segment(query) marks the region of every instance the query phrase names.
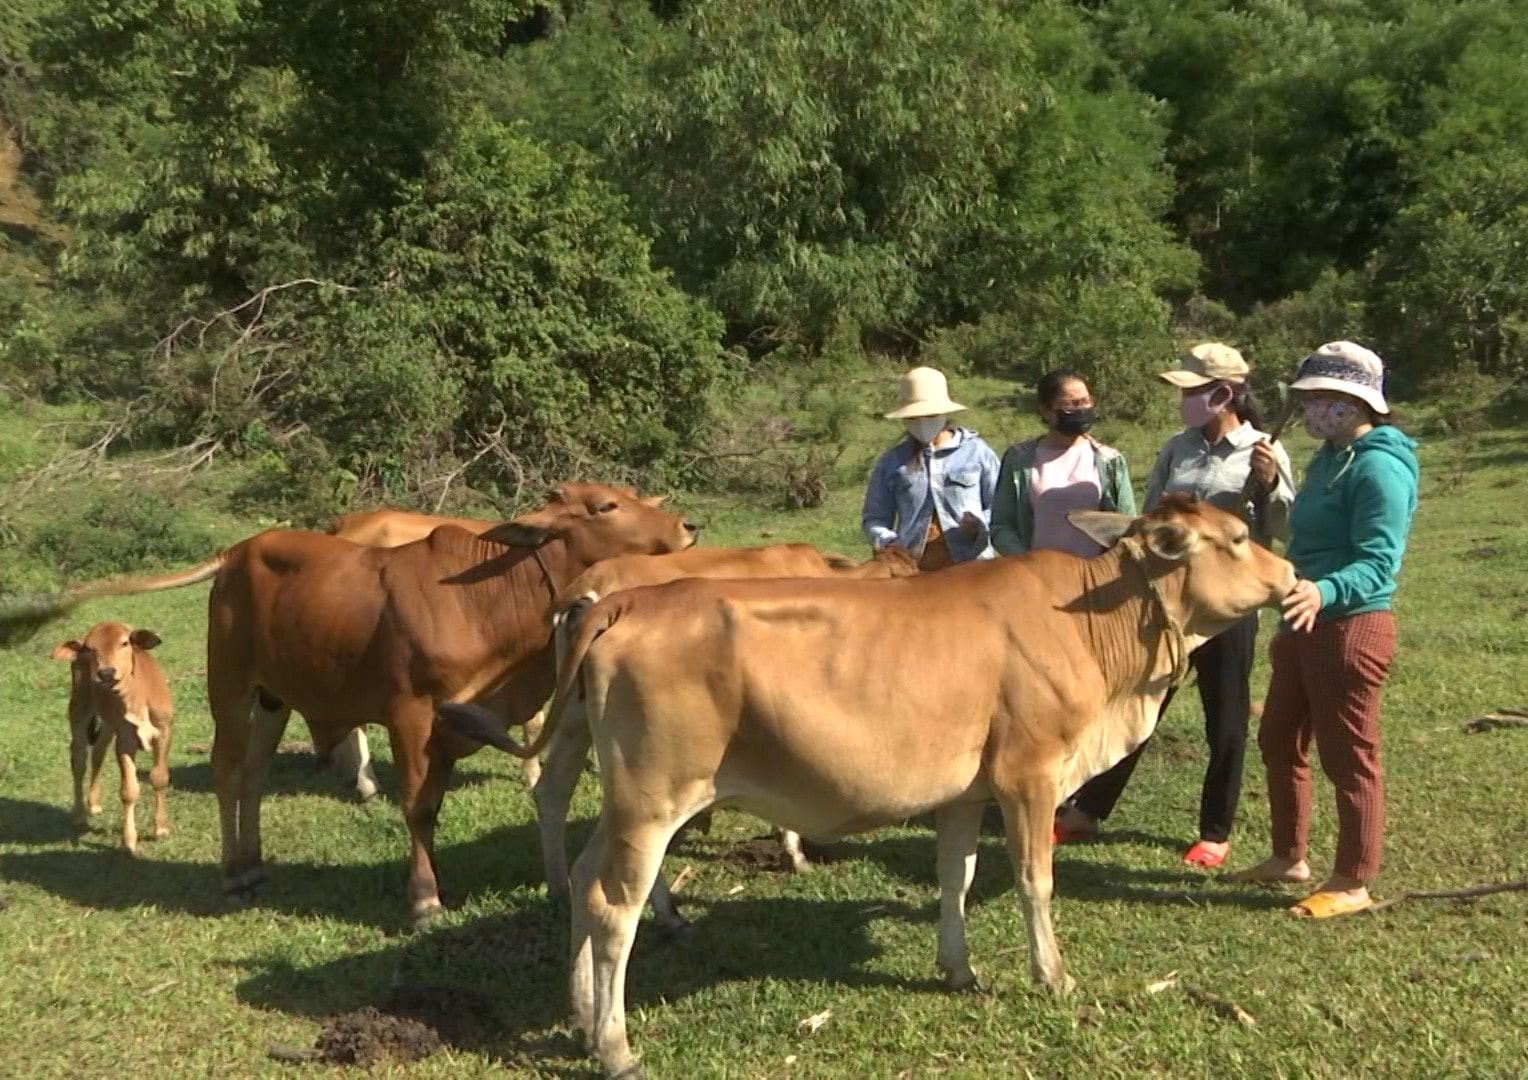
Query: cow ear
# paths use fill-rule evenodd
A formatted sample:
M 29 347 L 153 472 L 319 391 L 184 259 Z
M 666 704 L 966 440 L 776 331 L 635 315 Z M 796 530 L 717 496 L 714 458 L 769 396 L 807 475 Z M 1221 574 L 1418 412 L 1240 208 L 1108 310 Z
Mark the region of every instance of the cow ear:
M 659 496 L 644 497 L 639 500 L 645 505 L 651 507 L 656 508 L 661 506 L 668 496 L 659 495 Z
M 548 502 L 559 503 L 567 502 L 567 493 L 565 488 L 559 484 L 555 484 L 548 487 L 545 493 L 545 497 Z
M 1071 525 L 1093 540 L 1106 550 L 1112 548 L 1131 527 L 1136 520 L 1132 515 L 1110 511 L 1084 510 L 1074 510 L 1066 512 L 1066 518 Z
M 514 547 L 524 547 L 535 548 L 541 546 L 553 537 L 551 530 L 543 526 L 535 525 L 518 520 L 513 520 L 493 527 L 481 534 L 481 539 Z
M 1177 522 L 1170 521 L 1154 523 L 1145 531 L 1144 540 L 1147 549 L 1162 559 L 1172 562 L 1181 561 L 1189 556 L 1197 549 L 1199 541 L 1198 534 Z
M 51 658 L 56 661 L 73 662 L 78 656 L 79 651 L 83 648 L 82 643 L 76 640 L 71 640 L 57 646 L 52 652 Z
M 154 631 L 146 629 L 137 629 L 132 632 L 129 639 L 133 646 L 144 651 L 149 651 L 161 644 L 161 639 Z

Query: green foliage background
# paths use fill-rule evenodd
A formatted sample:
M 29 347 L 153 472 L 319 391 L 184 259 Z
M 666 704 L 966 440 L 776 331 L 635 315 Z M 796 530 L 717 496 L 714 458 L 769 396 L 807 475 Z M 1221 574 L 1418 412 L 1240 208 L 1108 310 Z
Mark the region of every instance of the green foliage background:
M 715 482 L 714 454 L 741 384 L 796 368 L 806 381 L 867 349 L 1028 384 L 1063 363 L 1087 371 L 1115 416 L 1139 415 L 1155 394 L 1147 375 L 1191 337 L 1234 340 L 1271 380 L 1323 339 L 1357 336 L 1385 354 L 1401 395 L 1466 372 L 1512 382 L 1525 376 L 1528 69 L 1522 3 L 1478 0 L 1436 6 L 1417 0 L 873 0 L 829 7 L 800 0 L 320 2 L 201 0 L 5 0 L 0 16 L 0 114 L 20 177 L 0 177 L 0 199 L 40 198 L 42 221 L 9 221 L 0 255 L 0 383 L 15 396 L 103 402 L 125 445 L 180 445 L 198 438 L 255 461 L 263 483 L 320 513 L 353 495 L 434 505 L 456 490 L 512 498 L 534 481 L 582 472 L 644 482 Z

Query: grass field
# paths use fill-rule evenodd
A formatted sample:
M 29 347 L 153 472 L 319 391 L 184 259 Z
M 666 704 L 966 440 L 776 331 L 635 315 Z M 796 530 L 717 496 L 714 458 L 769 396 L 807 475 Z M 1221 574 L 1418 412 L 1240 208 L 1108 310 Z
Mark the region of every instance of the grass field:
M 800 878 L 762 864 L 762 822 L 723 813 L 711 835 L 680 840 L 665 869 L 694 868 L 684 894 L 694 933 L 671 943 L 644 922 L 630 970 L 630 1035 L 654 1077 L 851 1076 L 1521 1076 L 1528 1071 L 1528 893 L 1469 902 L 1411 901 L 1381 913 L 1309 925 L 1284 914 L 1293 892 L 1229 887 L 1177 864 L 1194 826 L 1203 753 L 1195 695 L 1180 696 L 1100 843 L 1057 852 L 1054 922 L 1079 991 L 1057 1002 L 1027 985 L 1024 929 L 1000 839 L 984 837 L 970 920 L 973 962 L 995 993 L 983 999 L 942 993 L 934 965 L 936 900 L 931 832 L 892 829 L 846 842 L 837 859 Z M 439 875 L 450 910 L 425 934 L 406 932 L 404 833 L 381 729 L 371 729 L 385 797 L 365 805 L 303 752 L 282 753 L 268 785 L 264 834 L 272 878 L 252 907 L 226 908 L 218 887 L 216 810 L 207 747 L 212 739 L 202 676 L 206 587 L 93 604 L 0 660 L 0 1075 L 80 1077 L 143 1071 L 175 1076 L 270 1076 L 294 1070 L 267 1058 L 269 1045 L 311 1046 L 324 1018 L 402 993 L 447 1005 L 459 1021 L 446 1050 L 395 1073 L 592 1076 L 565 1029 L 565 927 L 547 913 L 530 801 L 516 763 L 490 751 L 464 762 L 446 804 L 438 840 Z M 1423 495 L 1397 605 L 1402 637 L 1383 722 L 1391 824 L 1380 896 L 1528 877 L 1528 730 L 1464 735 L 1464 723 L 1492 707 L 1528 704 L 1528 430 L 1512 428 L 1470 439 L 1426 438 Z M 68 822 L 67 671 L 47 651 L 103 617 L 156 629 L 179 709 L 170 801 L 173 834 L 131 861 L 114 849 L 119 810 L 110 768 L 103 785 L 105 813 L 81 839 Z M 891 426 L 862 417 L 827 505 L 791 515 L 728 499 L 691 499 L 709 544 L 805 539 L 858 555 L 859 490 L 849 483 Z M 1241 865 L 1264 854 L 1267 820 L 1262 769 L 1253 749 L 1231 863 Z M 985 434 L 1002 444 L 1033 425 L 1006 405 L 1001 385 L 961 381 Z M 1166 430 L 1101 432 L 1127 449 L 1138 486 Z M 1312 855 L 1318 874 L 1328 868 L 1334 833 L 1329 791 L 1318 781 Z M 0 471 L 36 463 L 13 416 L 0 425 Z M 575 852 L 595 814 L 595 786 L 586 778 L 573 817 Z M 1189 984 L 1243 1007 L 1256 1024 L 1229 1020 L 1184 989 Z M 211 515 L 208 542 L 239 536 L 256 525 Z M 1179 985 L 1151 994 L 1146 985 L 1176 972 Z M 1302 439 L 1290 447 L 1298 465 L 1311 449 Z M 814 1033 L 800 1022 L 830 1012 Z

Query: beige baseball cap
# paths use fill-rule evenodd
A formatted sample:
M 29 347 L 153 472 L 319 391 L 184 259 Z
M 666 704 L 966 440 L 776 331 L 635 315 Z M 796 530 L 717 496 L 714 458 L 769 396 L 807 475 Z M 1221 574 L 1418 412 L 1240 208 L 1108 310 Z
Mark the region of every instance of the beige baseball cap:
M 1217 382 L 1239 383 L 1246 381 L 1251 369 L 1237 349 L 1219 342 L 1197 344 L 1181 359 L 1179 369 L 1160 373 L 1160 378 L 1180 388 L 1195 388 Z
M 950 401 L 946 377 L 939 370 L 929 367 L 916 367 L 905 373 L 899 381 L 899 406 L 883 415 L 888 419 L 901 419 L 937 416 L 964 410 L 966 406 Z

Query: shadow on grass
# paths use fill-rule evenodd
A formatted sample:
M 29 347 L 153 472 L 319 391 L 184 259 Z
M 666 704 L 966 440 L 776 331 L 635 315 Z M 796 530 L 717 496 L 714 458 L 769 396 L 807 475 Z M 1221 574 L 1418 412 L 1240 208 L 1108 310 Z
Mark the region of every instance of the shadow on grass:
M 0 855 L 0 878 L 31 884 L 81 907 L 116 912 L 144 905 L 204 917 L 230 915 L 249 908 L 401 931 L 407 927 L 407 851 L 405 834 L 400 820 L 395 857 L 373 863 L 337 864 L 283 860 L 266 839 L 267 879 L 250 903 L 242 904 L 224 897 L 216 863 L 176 861 L 176 838 L 145 843 L 141 857 L 135 860 L 110 847 L 90 845 Z M 535 824 L 528 823 L 495 830 L 463 844 L 436 847 L 436 867 L 444 902 L 451 908 L 483 894 L 541 885 L 543 872 Z
M 309 752 L 281 752 L 273 757 L 264 790 L 266 795 L 332 795 L 353 800 L 358 798 L 353 781 L 344 779 L 334 767 L 321 765 L 316 755 Z M 215 793 L 215 775 L 210 759 L 171 767 L 171 789 L 204 794 Z M 449 808 L 450 790 L 474 786 L 497 780 L 523 783 L 517 777 L 465 767 L 459 764 L 453 771 L 446 804 Z M 398 787 L 396 770 L 390 761 L 373 757 L 372 764 L 379 786 L 378 797 L 396 805 Z
M 79 836 L 79 832 L 70 819 L 67 808 L 62 804 L 41 803 L 0 796 L 0 844 L 35 846 L 71 842 Z M 68 790 L 60 792 L 62 800 L 70 798 Z
M 1164 905 L 1236 907 L 1255 911 L 1287 906 L 1287 898 L 1254 888 L 1223 891 L 1206 887 L 1215 883 L 1213 876 L 1186 868 L 1138 869 L 1073 857 L 1065 847 L 1054 853 L 1054 897 L 1061 901 L 1124 901 Z M 865 858 L 878 864 L 889 876 L 931 888 L 938 887 L 933 838 L 898 836 L 845 842 L 845 858 Z M 979 906 L 1015 889 L 1011 864 L 1000 841 L 983 841 L 968 906 Z M 1130 842 L 1123 838 L 1129 834 L 1117 834 L 1119 843 L 1162 840 L 1148 836 Z
M 278 956 L 244 964 L 250 974 L 237 984 L 236 996 L 246 1004 L 316 1020 L 371 1004 L 382 1008 L 396 986 L 444 986 L 486 1003 L 492 1021 L 452 1044 L 497 1060 L 559 1075 L 590 1076 L 593 1064 L 568 1032 L 567 924 L 539 903 L 520 910 L 411 937 L 383 948 L 301 968 Z M 672 1002 L 728 982 L 773 979 L 863 987 L 888 986 L 915 992 L 944 992 L 937 978 L 911 979 L 862 969 L 880 952 L 867 931 L 872 919 L 915 916 L 913 908 L 869 902 L 739 898 L 689 904 L 695 928 L 683 938 L 671 938 L 643 919 L 628 970 L 627 1011 L 662 1001 Z

